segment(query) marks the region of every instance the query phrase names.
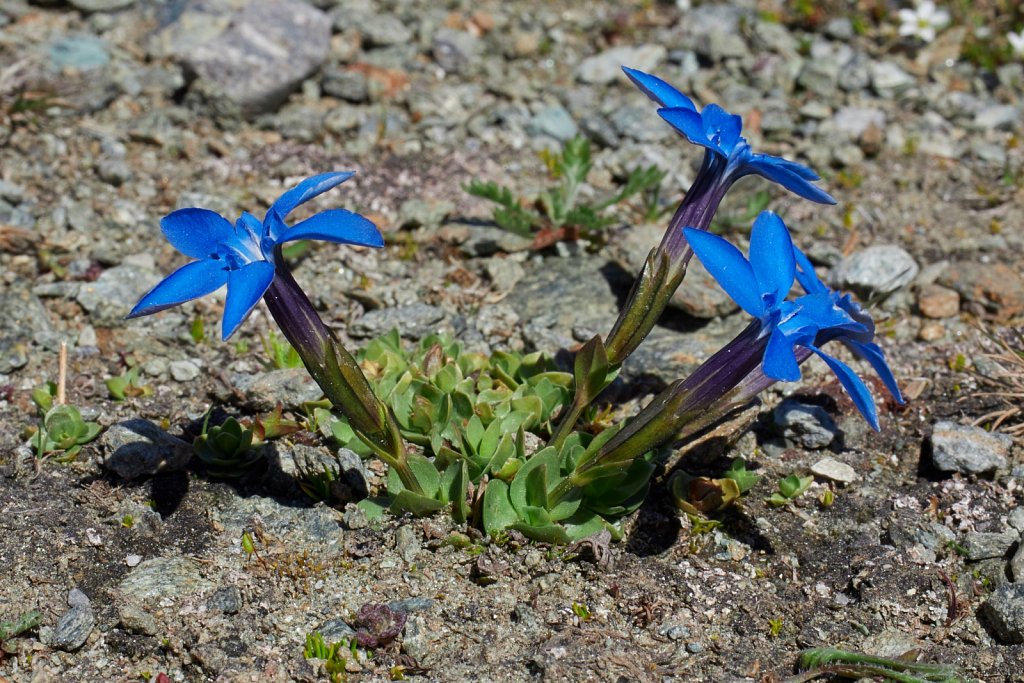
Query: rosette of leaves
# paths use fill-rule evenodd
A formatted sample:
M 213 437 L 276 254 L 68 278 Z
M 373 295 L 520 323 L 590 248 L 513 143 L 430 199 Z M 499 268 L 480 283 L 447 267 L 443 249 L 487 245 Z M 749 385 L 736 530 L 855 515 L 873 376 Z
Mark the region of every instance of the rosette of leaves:
M 506 467 L 487 483 L 483 499 L 482 520 L 484 529 L 492 535 L 506 529 L 514 529 L 535 540 L 552 543 L 567 543 L 585 538 L 606 528 L 615 539 L 621 538 L 622 530 L 615 522 L 618 518 L 635 510 L 641 505 L 647 493 L 651 476 L 656 468 L 652 453 L 634 460 L 624 471 L 597 479 L 584 486 L 571 489 L 569 494 L 557 500 L 551 500 L 551 493 L 614 434 L 615 429 L 609 429 L 594 438 L 577 432 L 568 437 L 560 450 L 548 446 L 532 455 L 513 471 Z
M 206 466 L 210 475 L 217 478 L 237 478 L 242 476 L 265 456 L 262 450 L 253 447 L 254 435 L 253 430 L 245 427 L 235 417 L 229 417 L 220 425 L 210 426 L 208 414 L 202 432 L 193 443 L 193 448 L 196 455 Z
M 50 407 L 45 413 L 41 426 L 32 437 L 31 444 L 40 458 L 48 454 L 56 454 L 54 460 L 61 462 L 70 462 L 76 458 L 82 446 L 94 440 L 103 428 L 95 422 L 88 422 L 83 419 L 79 410 L 75 406 L 63 404 Z

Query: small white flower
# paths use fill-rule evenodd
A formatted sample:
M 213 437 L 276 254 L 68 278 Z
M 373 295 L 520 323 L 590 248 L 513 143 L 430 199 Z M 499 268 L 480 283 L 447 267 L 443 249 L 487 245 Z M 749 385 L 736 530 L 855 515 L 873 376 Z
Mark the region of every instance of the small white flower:
M 916 5 L 915 9 L 902 9 L 897 13 L 901 23 L 899 30 L 901 36 L 913 36 L 926 43 L 930 43 L 935 39 L 937 30 L 943 28 L 950 23 L 950 15 L 948 11 L 937 8 L 933 0 L 923 0 Z
M 1016 33 L 1011 31 L 1007 33 L 1007 39 L 1015 56 L 1022 58 L 1024 58 L 1024 28 L 1021 31 Z

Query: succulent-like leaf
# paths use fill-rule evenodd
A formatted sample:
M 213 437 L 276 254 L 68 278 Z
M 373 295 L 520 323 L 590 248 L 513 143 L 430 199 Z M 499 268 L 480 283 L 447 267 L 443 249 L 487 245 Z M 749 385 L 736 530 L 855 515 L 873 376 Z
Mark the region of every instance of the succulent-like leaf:
M 493 479 L 487 482 L 483 500 L 482 515 L 484 528 L 487 533 L 493 535 L 500 531 L 507 529 L 518 521 L 518 516 L 509 496 L 509 487 L 507 483 L 499 479 Z

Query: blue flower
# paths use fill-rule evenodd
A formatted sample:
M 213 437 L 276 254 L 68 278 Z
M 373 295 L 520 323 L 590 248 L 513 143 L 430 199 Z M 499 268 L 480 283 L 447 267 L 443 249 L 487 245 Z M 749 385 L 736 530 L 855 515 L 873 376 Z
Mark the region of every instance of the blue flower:
M 801 377 L 796 347 L 803 347 L 821 357 L 837 376 L 861 413 L 874 429 L 879 429 L 876 408 L 866 385 L 849 366 L 822 351 L 820 347 L 831 341 L 841 341 L 856 355 L 868 361 L 897 401 L 904 402 L 881 349 L 874 341 L 874 324 L 870 316 L 848 296 L 832 291 L 818 279 L 805 255 L 793 246 L 787 228 L 775 214 L 764 212 L 757 217 L 751 236 L 750 260 L 745 259 L 735 247 L 720 237 L 690 228 L 684 230 L 686 238 L 703 265 L 722 287 L 743 309 L 761 321 L 760 338 L 768 337 L 761 366 L 765 376 L 782 381 L 795 381 Z M 795 277 L 807 293 L 794 300 L 785 300 Z
M 805 199 L 824 204 L 835 204 L 833 197 L 812 183 L 821 178 L 808 167 L 776 156 L 754 153 L 741 133 L 742 119 L 716 104 L 710 104 L 699 111 L 689 98 L 664 81 L 652 75 L 631 68 L 623 67 L 625 73 L 649 98 L 661 105 L 658 114 L 690 142 L 703 147 L 715 158 L 723 162 L 722 180 L 730 183 L 746 175 L 755 174 L 779 184 Z
M 226 284 L 228 289 L 222 325 L 222 338 L 228 339 L 247 317 L 274 280 L 277 266 L 281 264 L 280 245 L 289 241 L 311 239 L 347 244 L 383 247 L 383 238 L 374 224 L 363 216 L 341 209 L 326 210 L 289 227 L 283 221 L 297 206 L 335 187 L 353 176 L 352 172 L 333 172 L 308 178 L 279 197 L 268 210 L 262 222 L 250 213 L 244 212 L 234 225 L 216 212 L 199 208 L 187 208 L 174 211 L 161 220 L 161 230 L 172 246 L 185 255 L 198 260 L 186 264 L 167 277 L 142 298 L 126 317 L 131 318 L 151 314 L 213 292 Z

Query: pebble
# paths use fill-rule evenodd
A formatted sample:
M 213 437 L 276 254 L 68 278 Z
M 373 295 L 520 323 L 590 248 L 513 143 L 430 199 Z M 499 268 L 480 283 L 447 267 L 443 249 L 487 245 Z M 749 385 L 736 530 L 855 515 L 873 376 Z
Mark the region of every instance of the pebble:
M 901 247 L 894 245 L 872 245 L 845 258 L 837 264 L 831 273 L 831 283 L 841 289 L 849 289 L 866 298 L 876 294 L 885 295 L 893 292 L 914 280 L 919 270 L 918 265 L 910 254 Z
M 620 46 L 609 49 L 583 60 L 578 67 L 576 75 L 581 82 L 589 84 L 607 84 L 624 77 L 622 73 L 622 65 L 646 72 L 653 72 L 668 54 L 666 48 L 660 45 L 649 44 L 637 46 Z
M 397 530 L 396 535 L 396 549 L 398 553 L 406 563 L 411 564 L 420 552 L 422 547 L 419 536 L 415 528 L 409 525 L 404 525 Z
M 774 423 L 784 437 L 807 449 L 816 450 L 828 447 L 834 440 L 838 432 L 835 422 L 825 409 L 819 406 L 802 403 L 792 399 L 785 399 L 773 412 Z
M 1007 517 L 1007 522 L 1010 527 L 1017 530 L 1019 532 L 1024 533 L 1024 507 L 1017 507 L 1010 511 Z
M 443 309 L 426 303 L 418 302 L 409 305 L 368 311 L 363 317 L 351 323 L 348 329 L 349 334 L 356 338 L 372 338 L 380 336 L 394 329 L 398 330 L 402 336 L 408 339 L 417 340 L 438 330 L 439 325 L 446 317 Z
M 960 296 L 955 290 L 935 284 L 930 284 L 918 291 L 917 300 L 918 308 L 925 317 L 936 319 L 955 317 L 960 311 Z
M 68 0 L 68 4 L 77 9 L 87 13 L 100 12 L 108 12 L 129 7 L 134 4 L 135 0 Z
M 232 373 L 231 382 L 234 388 L 241 392 L 244 404 L 249 408 L 260 411 L 273 410 L 279 403 L 287 410 L 297 410 L 305 403 L 318 400 L 323 396 L 323 391 L 310 376 L 304 368 L 284 368 L 261 373 L 249 374 Z M 225 401 L 233 396 L 232 391 L 224 394 Z
M 437 64 L 446 72 L 460 74 L 467 72 L 479 56 L 481 48 L 480 41 L 477 37 L 470 33 L 445 27 L 441 27 L 434 35 L 432 45 L 432 53 Z
M 953 422 L 944 421 L 934 424 L 931 440 L 933 462 L 937 469 L 944 471 L 952 471 L 964 474 L 989 474 L 995 471 L 1007 469 L 1008 463 L 1008 452 L 1013 440 L 1007 435 L 988 432 L 978 427 L 959 425 Z
M 879 96 L 886 99 L 891 98 L 916 85 L 916 80 L 908 73 L 892 62 L 877 62 L 869 65 L 868 70 L 872 87 Z
M 96 624 L 96 620 L 90 605 L 87 603 L 83 605 L 76 605 L 63 614 L 54 628 L 50 642 L 51 646 L 64 651 L 72 652 L 82 647 Z
M 953 262 L 939 279 L 939 283 L 956 290 L 964 301 L 977 304 L 994 315 L 997 320 L 1004 321 L 1024 313 L 1024 276 L 1016 269 L 1001 263 L 983 263 L 973 260 Z
M 132 419 L 112 425 L 103 433 L 98 442 L 101 453 L 101 465 L 114 472 L 123 479 L 130 480 L 164 471 L 173 471 L 183 468 L 192 457 L 192 449 L 191 445 L 169 434 L 153 423 L 142 419 Z
M 831 457 L 827 457 L 815 463 L 811 466 L 811 472 L 816 476 L 833 481 L 846 484 L 856 481 L 861 478 L 854 469 L 854 468 Z
M 1024 583 L 1013 583 L 998 586 L 981 607 L 980 614 L 987 622 L 994 632 L 999 642 L 1006 644 L 1024 643 Z
M 91 324 L 98 327 L 123 327 L 124 318 L 140 295 L 155 286 L 162 278 L 155 271 L 132 265 L 122 265 L 104 270 L 94 282 L 82 283 L 75 300 L 88 312 Z
M 108 64 L 110 60 L 108 49 L 106 42 L 96 37 L 87 35 L 73 35 L 58 39 L 50 46 L 49 55 L 51 65 L 57 70 L 72 68 L 83 71 L 90 71 L 98 69 Z
M 402 22 L 398 17 L 388 14 L 382 14 L 338 12 L 335 18 L 335 26 L 342 28 L 352 27 L 359 31 L 362 36 L 364 45 L 371 47 L 383 47 L 408 43 L 413 37 L 413 31 Z
M 241 592 L 237 586 L 230 585 L 218 588 L 210 598 L 209 603 L 210 608 L 221 611 L 226 614 L 235 614 L 240 611 L 243 603 Z
M 1020 538 L 1020 533 L 1012 529 L 1001 532 L 970 532 L 965 535 L 962 545 L 966 552 L 966 558 L 970 561 L 977 561 L 992 558 L 1003 558 L 1010 549 Z
M 444 221 L 455 209 L 455 205 L 449 201 L 435 198 L 418 197 L 405 200 L 399 208 L 399 225 L 404 228 L 424 227 L 433 229 L 441 225 Z
M 128 574 L 117 586 L 117 592 L 126 600 L 175 600 L 212 589 L 212 584 L 201 575 L 199 565 L 192 561 L 182 557 L 163 557 L 146 560 Z
M 1012 580 L 1016 583 L 1024 583 L 1024 543 L 1018 543 L 1017 548 L 1009 564 L 1009 569 Z
M 917 338 L 922 341 L 927 342 L 933 342 L 942 339 L 946 334 L 946 328 L 941 322 L 931 321 L 924 321 L 918 330 Z
M 119 605 L 117 609 L 119 622 L 123 628 L 130 632 L 150 636 L 155 635 L 159 630 L 159 626 L 154 616 L 140 607 L 135 603 L 131 601 L 126 601 Z
M 561 105 L 555 104 L 543 108 L 534 115 L 527 129 L 535 135 L 544 135 L 564 143 L 578 134 L 578 129 L 575 121 L 571 114 Z
M 169 363 L 169 370 L 171 375 L 176 381 L 183 382 L 187 382 L 195 380 L 200 374 L 200 369 L 198 365 L 190 360 L 177 360 Z

